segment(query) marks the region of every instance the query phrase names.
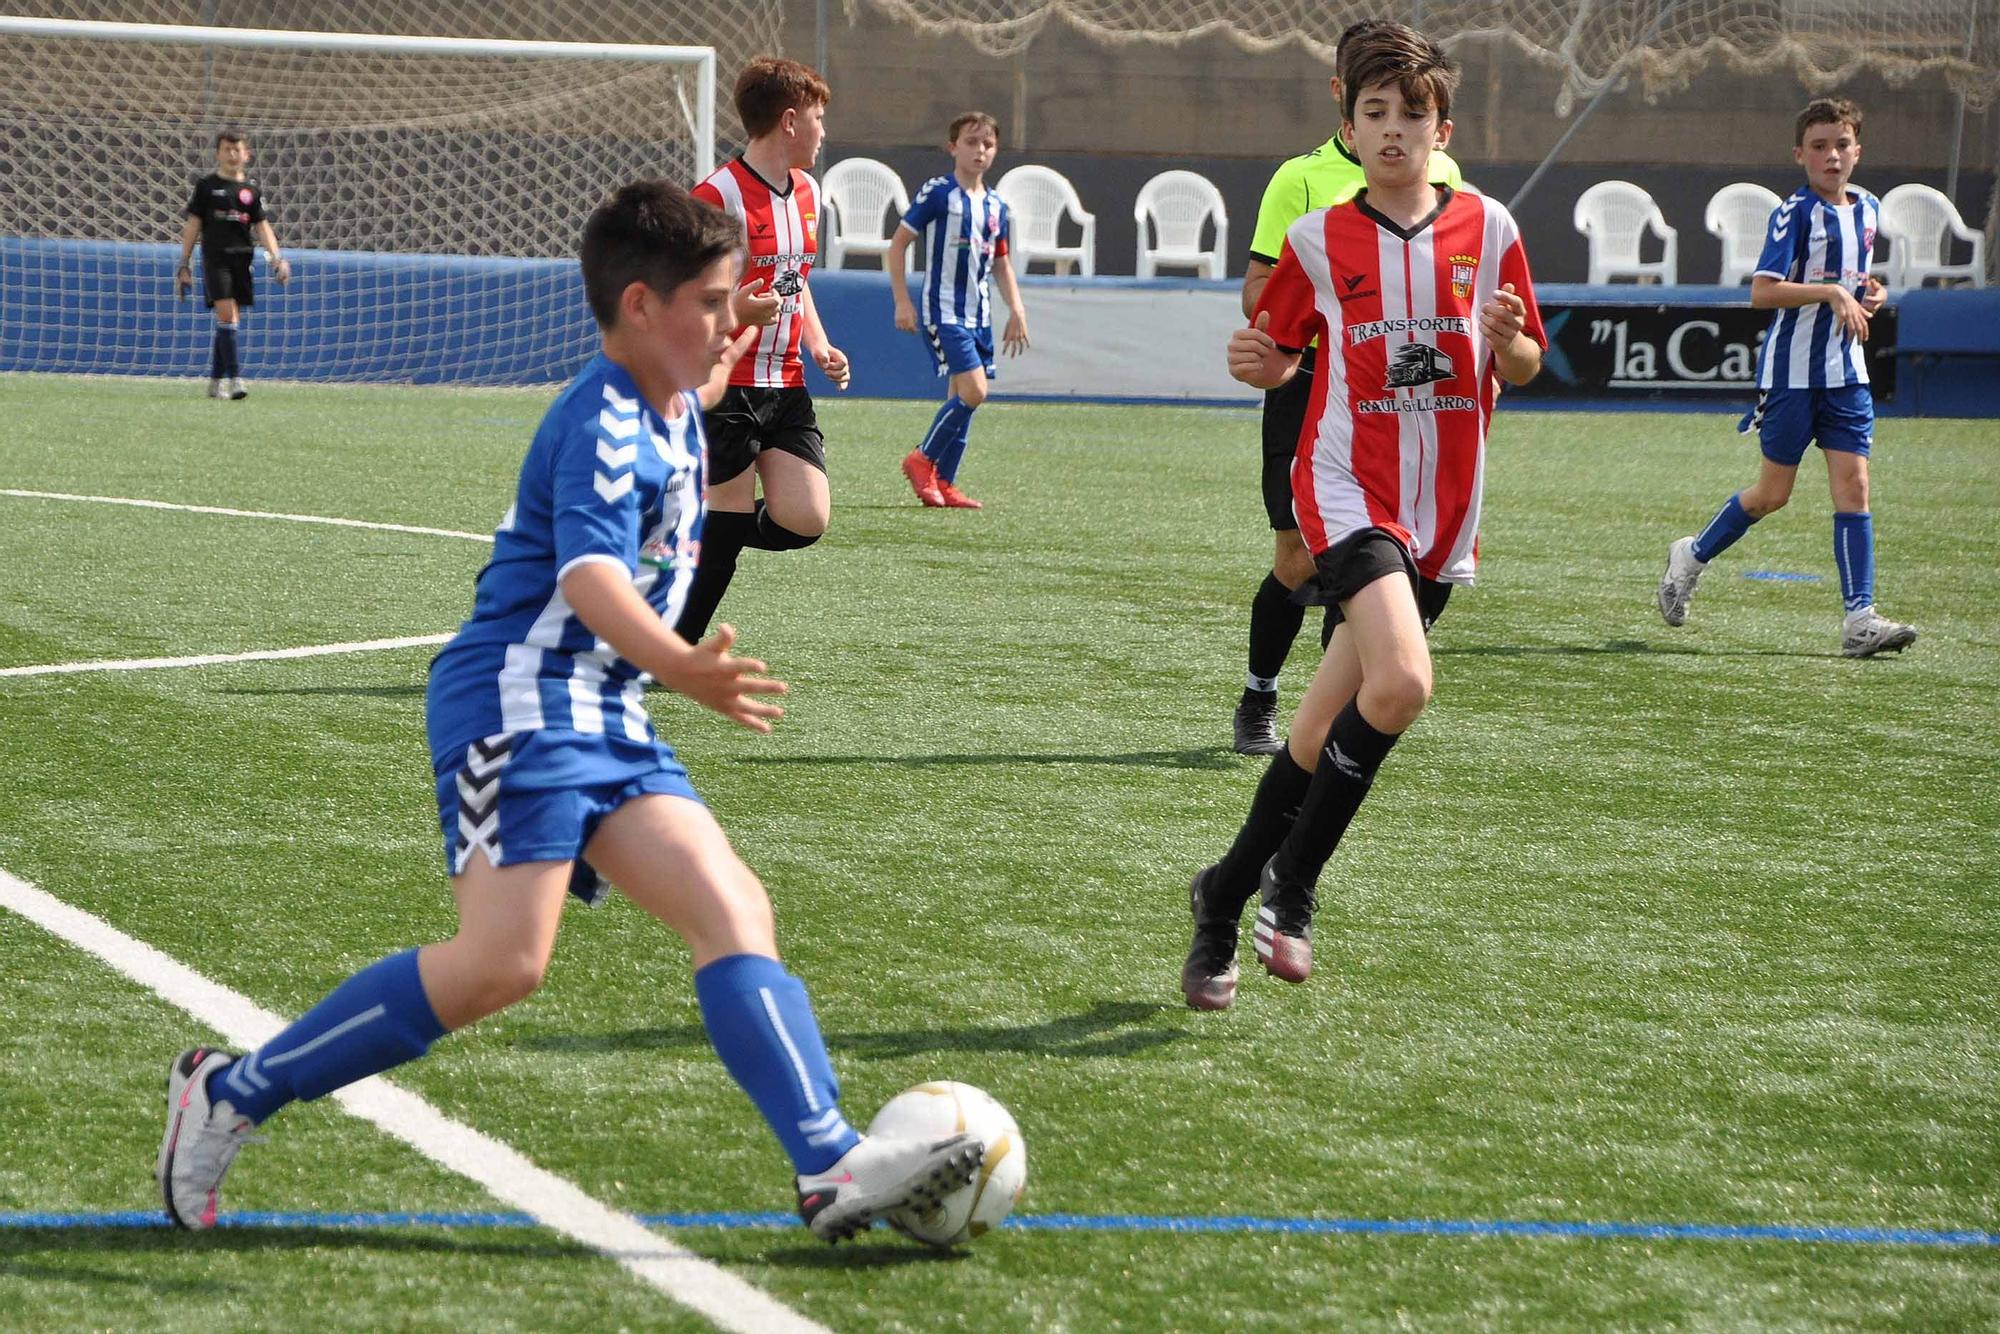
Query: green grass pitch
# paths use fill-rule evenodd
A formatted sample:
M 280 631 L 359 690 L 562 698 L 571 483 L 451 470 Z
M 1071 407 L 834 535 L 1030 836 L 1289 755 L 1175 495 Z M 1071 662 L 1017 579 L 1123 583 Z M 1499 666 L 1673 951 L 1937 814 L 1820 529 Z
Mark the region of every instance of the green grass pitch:
M 1198 1016 L 1180 1003 L 1187 875 L 1230 839 L 1261 770 L 1227 751 L 1249 597 L 1269 558 L 1251 412 L 1006 404 L 981 410 L 962 482 L 983 513 L 921 511 L 895 468 L 930 418 L 928 405 L 827 401 L 835 525 L 809 552 L 747 555 L 723 614 L 794 689 L 780 732 L 762 739 L 658 694 L 652 712 L 775 900 L 787 962 L 808 981 L 857 1120 L 909 1083 L 945 1076 L 987 1087 L 1016 1113 L 1032 1151 L 1023 1215 L 1529 1221 L 1974 1230 L 2000 1228 L 2000 437 L 1993 423 L 1884 421 L 1874 458 L 1881 606 L 1923 635 L 1900 659 L 1842 660 L 1824 470 L 1809 458 L 1796 499 L 1712 568 L 1683 630 L 1664 628 L 1651 604 L 1665 550 L 1754 474 L 1754 453 L 1722 415 L 1500 414 L 1490 447 L 1481 586 L 1455 596 L 1435 635 L 1436 700 L 1390 761 L 1323 885 L 1312 982 L 1288 988 L 1249 963 L 1234 1011 Z M 171 670 L 0 679 L 0 866 L 287 1015 L 366 962 L 451 929 L 421 725 L 427 649 Z M 1761 1240 L 1008 1230 L 944 1258 L 885 1234 L 834 1251 L 794 1229 L 685 1228 L 678 1239 L 819 1321 L 850 1330 L 1991 1328 L 2000 1323 L 2000 1248 Z M 613 1205 L 639 1213 L 785 1210 L 791 1189 L 783 1156 L 705 1045 L 680 943 L 626 903 L 570 913 L 545 990 L 392 1077 Z M 207 401 L 193 384 L 0 377 L 0 486 L 489 531 L 547 393 L 260 386 L 240 405 Z M 686 1329 L 700 1322 L 591 1252 L 533 1228 L 0 1229 L 0 1324 L 18 1328 Z M 0 666 L 241 651 L 447 632 L 465 615 L 483 546 L 442 538 L 0 495 Z M 0 1213 L 148 1210 L 164 1064 L 200 1027 L 96 960 L 0 910 Z M 232 1173 L 225 1208 L 275 1211 L 492 1210 L 480 1190 L 324 1103 L 288 1109 Z

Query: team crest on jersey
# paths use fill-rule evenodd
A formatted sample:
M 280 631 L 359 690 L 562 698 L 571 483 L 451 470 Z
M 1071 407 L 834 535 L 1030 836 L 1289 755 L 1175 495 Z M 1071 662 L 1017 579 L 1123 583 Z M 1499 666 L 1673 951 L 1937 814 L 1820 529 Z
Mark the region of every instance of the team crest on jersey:
M 1434 346 L 1424 343 L 1405 343 L 1396 349 L 1388 364 L 1384 387 L 1390 389 L 1414 387 L 1452 378 L 1453 366 L 1450 357 Z
M 238 190 L 238 198 L 240 203 L 246 206 L 250 205 L 254 199 L 254 194 L 249 188 L 243 188 Z
M 1450 257 L 1452 290 L 1455 296 L 1461 299 L 1467 299 L 1470 295 L 1478 263 L 1478 255 L 1456 254 Z

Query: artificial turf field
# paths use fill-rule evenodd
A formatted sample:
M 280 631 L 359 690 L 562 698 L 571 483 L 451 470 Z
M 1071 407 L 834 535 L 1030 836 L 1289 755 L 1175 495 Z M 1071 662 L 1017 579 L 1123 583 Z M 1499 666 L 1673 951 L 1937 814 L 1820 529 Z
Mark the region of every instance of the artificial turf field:
M 1651 600 L 1666 548 L 1754 475 L 1754 452 L 1720 415 L 1500 414 L 1490 448 L 1481 586 L 1455 595 L 1435 634 L 1436 699 L 1393 756 L 1323 883 L 1312 980 L 1290 988 L 1247 961 L 1235 1010 L 1195 1015 L 1179 998 L 1189 873 L 1228 844 L 1261 770 L 1227 749 L 1249 597 L 1269 558 L 1250 412 L 1005 404 L 981 410 L 963 482 L 984 512 L 921 511 L 895 468 L 931 416 L 924 404 L 827 401 L 835 525 L 809 552 L 747 555 L 723 614 L 794 689 L 778 734 L 760 738 L 656 693 L 651 712 L 774 899 L 787 963 L 808 982 L 857 1120 L 909 1083 L 946 1076 L 986 1087 L 1014 1110 L 1032 1151 L 1021 1223 L 945 1257 L 886 1233 L 834 1250 L 760 1218 L 791 1206 L 788 1165 L 705 1044 L 680 942 L 626 903 L 570 912 L 545 989 L 391 1078 L 624 1211 L 726 1215 L 673 1236 L 811 1318 L 838 1329 L 1559 1328 L 1994 1328 L 2000 1317 L 2000 427 L 1885 420 L 1874 457 L 1882 609 L 1922 630 L 1901 658 L 1842 660 L 1823 468 L 1809 458 L 1796 499 L 1711 568 L 1683 630 L 1662 626 Z M 12 1328 L 681 1329 L 702 1323 L 597 1254 L 541 1229 L 444 1219 L 499 1209 L 481 1190 L 325 1102 L 287 1109 L 230 1175 L 224 1208 L 281 1216 L 194 1237 L 146 1226 L 167 1059 L 211 1033 L 98 960 L 0 909 L 0 1324 Z M 452 929 L 421 724 L 427 648 L 160 670 L 0 677 L 0 866 L 272 1009 L 293 1015 L 362 964 Z M 242 404 L 209 402 L 189 383 L 0 377 L 0 487 L 490 532 L 547 393 L 261 386 Z M 0 667 L 253 651 L 444 632 L 464 617 L 484 547 L 448 538 L 0 494 Z M 1285 681 L 1288 703 L 1304 685 L 1310 629 Z

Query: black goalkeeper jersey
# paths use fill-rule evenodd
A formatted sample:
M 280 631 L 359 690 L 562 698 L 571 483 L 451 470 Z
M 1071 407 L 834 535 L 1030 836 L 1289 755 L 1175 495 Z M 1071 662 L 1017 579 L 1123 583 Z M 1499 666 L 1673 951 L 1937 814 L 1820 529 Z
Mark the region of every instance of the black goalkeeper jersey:
M 214 173 L 197 181 L 185 212 L 201 221 L 201 243 L 205 263 L 253 254 L 255 247 L 251 229 L 266 219 L 261 193 L 255 182 L 247 179 L 238 182 Z

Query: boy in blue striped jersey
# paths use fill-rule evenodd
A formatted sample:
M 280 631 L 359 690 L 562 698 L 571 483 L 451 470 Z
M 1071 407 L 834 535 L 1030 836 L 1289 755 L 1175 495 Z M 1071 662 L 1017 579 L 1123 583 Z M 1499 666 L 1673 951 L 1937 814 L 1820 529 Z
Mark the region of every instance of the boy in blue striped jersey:
M 1727 501 L 1701 533 L 1672 542 L 1656 600 L 1667 625 L 1681 626 L 1702 571 L 1757 521 L 1788 503 L 1807 444 L 1817 442 L 1827 463 L 1834 508 L 1834 548 L 1845 610 L 1841 638 L 1842 654 L 1856 658 L 1904 648 L 1916 640 L 1915 628 L 1882 617 L 1874 607 L 1874 545 L 1867 469 L 1875 415 L 1862 344 L 1886 293 L 1868 271 L 1878 225 L 1879 200 L 1848 183 L 1860 156 L 1861 109 L 1847 99 L 1816 99 L 1797 117 L 1794 155 L 1808 182 L 1774 211 L 1752 285 L 1752 305 L 1776 310 L 1758 357 L 1759 402 L 1738 429 L 1759 434 L 1762 456 L 1759 479 Z
M 1002 339 L 1006 354 L 1017 355 L 1029 346 L 1026 318 L 1009 255 L 1011 223 L 1009 207 L 983 183 L 998 151 L 998 122 L 990 114 L 975 111 L 961 114 L 950 124 L 947 147 L 954 161 L 954 173 L 929 180 L 918 193 L 894 235 L 884 263 L 890 277 L 897 329 L 917 333 L 920 321 L 940 375 L 950 375 L 948 395 L 919 448 L 904 458 L 901 468 L 921 502 L 930 507 L 983 508 L 954 486 L 974 412 L 985 399 L 995 374 L 989 278 L 997 282 L 1010 314 Z M 926 263 L 921 316 L 908 297 L 904 256 L 912 241 L 923 237 Z
M 628 184 L 589 217 L 580 246 L 585 291 L 602 333 L 602 350 L 555 400 L 536 433 L 477 587 L 472 615 L 432 664 L 426 713 L 446 857 L 460 924 L 454 938 L 389 956 L 355 974 L 274 1039 L 242 1056 L 196 1046 L 169 1067 L 167 1125 L 156 1168 L 169 1218 L 187 1229 L 214 1226 L 222 1178 L 254 1127 L 294 1100 L 310 1100 L 423 1055 L 436 1040 L 525 998 L 541 984 L 568 893 L 594 902 L 609 881 L 688 942 L 703 1022 L 722 1062 L 763 1115 L 795 1164 L 800 1214 L 816 1235 L 837 1242 L 894 1209 L 933 1199 L 968 1180 L 981 1154 L 971 1136 L 926 1141 L 862 1139 L 841 1114 L 836 1081 L 804 986 L 778 962 L 771 905 L 643 710 L 642 688 L 654 679 L 738 724 L 765 733 L 783 711 L 767 697 L 785 691 L 759 661 L 731 655 L 732 628 L 692 645 L 672 630 L 693 581 L 703 509 L 703 409 L 721 398 L 731 369 L 758 332 L 730 341 L 730 301 L 745 247 L 741 224 L 664 180 Z

